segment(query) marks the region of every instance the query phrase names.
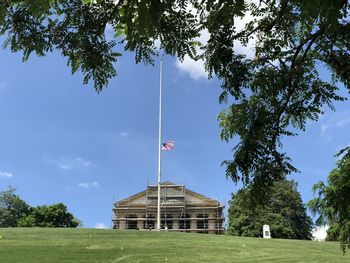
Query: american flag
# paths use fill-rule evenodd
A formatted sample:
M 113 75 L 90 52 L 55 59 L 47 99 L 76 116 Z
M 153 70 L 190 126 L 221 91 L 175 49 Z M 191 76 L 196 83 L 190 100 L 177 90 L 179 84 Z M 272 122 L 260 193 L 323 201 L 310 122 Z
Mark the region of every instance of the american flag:
M 161 150 L 164 150 L 169 151 L 173 149 L 174 147 L 174 143 L 176 142 L 172 141 L 168 141 L 164 143 L 163 142 L 163 146 L 162 144 Z

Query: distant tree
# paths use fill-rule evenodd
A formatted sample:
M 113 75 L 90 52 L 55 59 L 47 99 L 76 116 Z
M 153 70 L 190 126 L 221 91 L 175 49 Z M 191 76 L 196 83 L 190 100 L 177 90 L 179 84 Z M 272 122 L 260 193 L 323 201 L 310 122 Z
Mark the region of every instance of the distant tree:
M 59 203 L 47 206 L 48 205 L 39 206 L 35 207 L 31 207 L 17 195 L 15 193 L 16 189 L 11 187 L 9 189 L 4 191 L 0 192 L 0 227 L 77 227 L 82 225 L 80 221 L 76 218 L 71 213 L 67 211 L 67 207 L 63 203 Z
M 74 228 L 80 226 L 81 222 L 77 219 L 71 213 L 67 211 L 67 207 L 62 203 L 57 203 L 57 204 L 32 207 L 29 214 L 25 217 L 21 218 L 18 223 L 19 226 L 24 227 L 59 227 Z
M 9 189 L 4 191 L 0 192 L 0 227 L 17 227 L 18 225 L 18 221 L 19 219 L 28 215 L 30 210 L 30 206 L 17 195 L 15 193 L 16 189 L 11 187 Z
M 313 186 L 314 191 L 318 196 L 310 201 L 308 204 L 309 209 L 313 212 L 314 215 L 318 215 L 316 222 L 317 225 L 329 225 L 329 229 L 327 231 L 327 240 L 336 241 L 340 241 L 342 250 L 345 253 L 346 248 L 350 248 L 350 155 L 348 154 L 339 161 L 334 169 L 330 173 L 327 180 L 328 184 L 321 182 L 318 183 Z
M 256 193 L 249 188 L 239 190 L 236 194 L 232 194 L 232 198 L 229 202 L 229 208 L 228 212 L 229 222 L 228 232 L 233 235 L 241 236 L 258 237 L 262 237 L 262 227 L 266 224 L 270 225 L 271 233 L 272 237 L 276 238 L 297 239 L 311 239 L 312 235 L 312 220 L 306 213 L 306 209 L 302 202 L 300 194 L 297 190 L 297 182 L 284 180 L 274 183 L 271 189 L 270 197 L 265 204 L 258 204 L 252 203 L 253 198 L 250 196 Z

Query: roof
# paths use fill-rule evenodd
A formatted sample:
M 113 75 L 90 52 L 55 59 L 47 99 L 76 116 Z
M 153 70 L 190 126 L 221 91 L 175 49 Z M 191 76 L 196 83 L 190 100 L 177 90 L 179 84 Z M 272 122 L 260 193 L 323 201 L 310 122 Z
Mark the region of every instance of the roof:
M 214 199 L 201 194 L 186 188 L 186 194 L 190 194 L 199 198 L 206 201 L 213 202 L 218 202 L 218 201 Z M 138 198 L 144 195 L 146 195 L 146 190 L 144 190 L 135 194 L 125 198 L 117 202 L 119 204 L 121 204 L 125 202 L 129 202 Z M 161 186 L 165 186 L 182 187 L 186 187 L 183 185 L 178 185 L 172 182 L 168 181 L 165 181 L 161 183 Z M 150 185 L 147 187 L 157 187 L 157 185 Z

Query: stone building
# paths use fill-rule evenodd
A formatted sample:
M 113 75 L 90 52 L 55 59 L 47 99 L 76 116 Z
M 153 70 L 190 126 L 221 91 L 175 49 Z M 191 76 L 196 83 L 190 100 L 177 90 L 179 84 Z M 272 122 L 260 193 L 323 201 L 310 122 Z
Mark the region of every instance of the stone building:
M 163 182 L 161 186 L 161 228 L 170 231 L 193 232 L 201 233 L 222 234 L 224 230 L 223 225 L 224 218 L 223 215 L 223 206 L 217 201 L 185 188 L 185 185 L 177 185 L 170 182 Z M 128 197 L 115 203 L 113 210 L 114 211 L 113 226 L 116 229 L 137 229 L 142 230 L 144 229 L 151 230 L 156 228 L 157 206 L 157 185 L 149 185 L 144 191 Z

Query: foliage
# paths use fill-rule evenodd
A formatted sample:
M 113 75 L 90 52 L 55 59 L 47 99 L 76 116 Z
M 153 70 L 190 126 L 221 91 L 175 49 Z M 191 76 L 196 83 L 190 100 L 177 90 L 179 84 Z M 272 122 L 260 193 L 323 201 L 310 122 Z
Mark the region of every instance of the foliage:
M 19 196 L 15 194 L 16 189 L 10 187 L 8 190 L 0 192 L 0 227 L 17 227 L 18 225 L 18 221 L 21 217 L 26 216 L 29 212 L 30 207 L 29 206 L 26 202 L 22 200 Z
M 270 225 L 271 235 L 274 238 L 299 239 L 311 239 L 312 223 L 311 217 L 307 216 L 305 207 L 302 203 L 300 194 L 297 190 L 297 184 L 293 181 L 284 180 L 275 183 L 271 189 L 270 199 L 266 201 L 265 205 L 259 204 L 260 205 L 252 204 L 252 196 L 256 193 L 250 189 L 241 189 L 236 194 L 232 194 L 232 198 L 229 202 L 230 206 L 228 212 L 229 223 L 228 232 L 233 235 L 237 236 L 262 237 L 262 228 L 265 224 Z
M 327 232 L 327 240 L 339 240 L 341 243 L 341 247 L 344 253 L 345 253 L 346 248 L 350 248 L 350 194 L 349 196 L 350 188 L 350 159 L 347 155 L 337 163 L 336 168 L 331 171 L 328 177 L 328 182 L 327 186 L 323 181 L 314 185 L 313 189 L 316 194 L 317 192 L 317 197 L 311 200 L 308 205 L 313 214 L 319 216 L 316 222 L 319 225 L 329 225 L 329 228 Z
M 47 206 L 48 205 L 39 206 L 35 207 L 31 207 L 17 195 L 15 193 L 16 189 L 10 187 L 8 190 L 0 192 L 0 227 L 70 227 L 74 227 L 81 226 L 81 222 L 77 219 L 69 212 L 68 213 L 67 208 L 63 203 L 59 203 Z
M 165 53 L 183 59 L 185 55 L 204 60 L 210 78 L 214 76 L 222 80 L 222 92 L 220 102 L 229 104 L 229 108 L 217 115 L 222 129 L 221 138 L 227 141 L 237 138 L 232 159 L 222 162 L 226 167 L 226 176 L 236 182 L 240 181 L 256 190 L 258 199 L 267 198 L 263 190 L 277 180 L 282 180 L 286 174 L 297 172 L 287 153 L 283 151 L 282 138 L 286 136 L 295 136 L 297 132 L 304 129 L 307 121 L 317 121 L 325 106 L 333 108 L 333 102 L 345 100 L 338 93 L 342 83 L 349 90 L 350 78 L 350 26 L 348 17 L 350 6 L 347 0 L 314 0 L 310 1 L 292 0 L 232 0 L 228 1 L 216 0 L 173 0 L 169 1 L 151 0 L 40 0 L 29 1 L 12 0 L 0 0 L 0 34 L 6 34 L 5 47 L 10 47 L 12 51 L 23 51 L 25 61 L 33 51 L 40 56 L 57 49 L 66 57 L 73 73 L 80 69 L 84 75 L 84 84 L 92 78 L 97 91 L 101 91 L 116 74 L 115 63 L 122 49 L 135 52 L 136 62 L 152 63 L 158 52 L 154 42 L 159 41 L 161 50 Z M 238 52 L 239 45 L 252 45 L 255 52 L 254 59 Z M 200 45 L 195 39 L 204 31 L 209 32 L 209 41 Z M 115 30 L 114 40 L 107 40 L 105 33 L 108 26 Z M 244 18 L 251 18 L 242 30 L 238 30 L 237 22 Z M 320 69 L 328 69 L 330 77 L 320 76 Z M 196 54 L 196 47 L 200 47 L 202 54 Z
M 80 225 L 80 223 L 71 213 L 67 211 L 67 207 L 62 203 L 58 203 L 56 204 L 47 206 L 45 205 L 41 206 L 33 207 L 30 212 L 27 216 L 20 219 L 17 226 L 24 227 L 76 227 Z
M 144 0 L 140 1 L 108 0 L 93 1 L 71 0 L 44 0 L 26 1 L 16 0 L 12 1 L 0 0 L 0 34 L 6 34 L 5 47 L 10 47 L 13 52 L 23 51 L 23 60 L 27 60 L 33 52 L 41 56 L 56 49 L 60 51 L 62 55 L 68 58 L 68 63 L 74 73 L 80 69 L 84 75 L 84 83 L 87 83 L 92 77 L 96 91 L 101 91 L 116 74 L 115 63 L 121 54 L 115 50 L 123 49 L 135 52 L 136 62 L 153 63 L 153 57 L 157 52 L 155 40 L 160 39 L 161 47 L 167 54 L 178 55 L 181 59 L 186 54 L 193 55 L 196 43 L 193 39 L 199 35 L 199 28 L 196 24 L 195 16 L 186 11 L 187 1 L 164 1 Z M 113 28 L 115 32 L 115 40 L 107 40 L 105 32 L 109 28 Z
M 339 86 L 337 81 L 342 82 L 348 87 L 350 66 L 349 62 L 350 26 L 345 18 L 349 8 L 347 1 L 283 1 L 262 1 L 246 4 L 247 1 L 234 1 L 241 4 L 239 15 L 232 5 L 218 2 L 218 13 L 209 14 L 207 27 L 211 35 L 204 54 L 208 71 L 223 80 L 223 92 L 220 98 L 222 102 L 228 101 L 228 95 L 232 96 L 234 100 L 230 107 L 218 116 L 222 130 L 222 139 L 228 141 L 235 137 L 240 138 L 234 148 L 233 159 L 225 161 L 226 175 L 236 181 L 241 180 L 246 184 L 260 190 L 283 178 L 285 174 L 297 171 L 287 154 L 283 152 L 281 138 L 285 136 L 294 136 L 298 130 L 304 130 L 306 121 L 318 119 L 325 105 L 333 109 L 332 102 L 345 100 L 338 95 Z M 246 25 L 242 31 L 236 32 L 234 22 L 220 19 L 223 11 L 226 16 L 240 18 L 249 11 L 254 19 Z M 251 58 L 237 53 L 235 48 L 238 43 L 245 44 L 254 40 L 255 57 Z M 334 78 L 328 82 L 318 71 L 323 67 L 328 68 Z

